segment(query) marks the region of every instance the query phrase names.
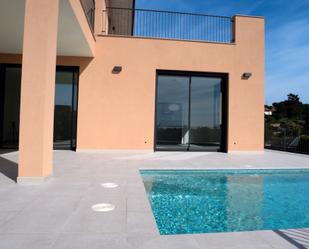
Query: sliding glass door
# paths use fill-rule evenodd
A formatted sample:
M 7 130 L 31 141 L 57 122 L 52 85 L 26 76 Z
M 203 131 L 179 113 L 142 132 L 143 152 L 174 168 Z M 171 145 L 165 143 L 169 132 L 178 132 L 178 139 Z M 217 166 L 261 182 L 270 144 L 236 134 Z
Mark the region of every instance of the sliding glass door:
M 76 149 L 76 135 L 77 113 L 77 88 L 78 70 L 74 68 L 62 67 L 58 67 L 56 74 L 55 97 L 54 124 L 54 149 Z
M 156 132 L 157 148 L 158 150 L 167 148 L 177 150 L 187 150 L 189 139 L 188 135 L 189 129 L 189 78 L 180 76 L 162 76 L 158 75 L 157 96 L 157 101 Z
M 199 151 L 225 151 L 225 124 L 226 116 L 225 105 L 223 101 L 225 97 L 225 76 L 209 75 L 180 74 L 178 73 L 174 75 L 163 72 L 157 76 L 156 122 L 156 150 Z
M 18 147 L 19 129 L 19 114 L 21 78 L 21 65 L 0 65 L 0 148 L 10 149 L 14 149 Z
M 55 94 L 54 125 L 54 149 L 70 149 L 74 150 L 76 146 L 77 107 L 78 81 L 78 68 L 74 67 L 57 67 L 56 75 Z M 7 149 L 18 149 L 19 125 L 20 101 L 21 75 L 21 65 L 0 64 L 0 148 Z
M 190 149 L 193 150 L 221 151 L 221 135 L 222 113 L 222 106 L 221 89 L 222 79 L 215 77 L 191 77 L 191 94 L 190 117 Z

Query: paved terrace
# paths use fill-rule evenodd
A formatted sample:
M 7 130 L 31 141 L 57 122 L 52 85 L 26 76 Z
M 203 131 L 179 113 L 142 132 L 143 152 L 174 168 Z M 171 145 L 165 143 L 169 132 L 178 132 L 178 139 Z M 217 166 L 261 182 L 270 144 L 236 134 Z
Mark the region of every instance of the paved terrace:
M 132 249 L 146 248 L 151 249 L 165 248 L 174 249 L 218 249 L 229 248 L 262 249 L 309 248 L 309 229 L 282 231 L 270 231 L 169 236 L 160 236 L 156 227 L 139 172 L 139 168 L 185 168 L 200 169 L 213 168 L 217 169 L 230 168 L 309 168 L 309 157 L 298 155 L 268 151 L 263 154 L 247 154 L 193 153 L 94 153 L 62 151 L 56 151 L 54 155 L 54 176 L 49 182 L 34 186 L 19 186 L 15 182 L 17 171 L 17 153 L 1 153 L 0 158 L 0 249 L 121 249 L 125 248 Z M 90 206 L 102 202 L 113 203 L 116 207 L 114 211 L 106 213 L 93 212 Z M 113 189 L 105 189 L 100 186 L 105 182 L 116 182 L 120 187 Z

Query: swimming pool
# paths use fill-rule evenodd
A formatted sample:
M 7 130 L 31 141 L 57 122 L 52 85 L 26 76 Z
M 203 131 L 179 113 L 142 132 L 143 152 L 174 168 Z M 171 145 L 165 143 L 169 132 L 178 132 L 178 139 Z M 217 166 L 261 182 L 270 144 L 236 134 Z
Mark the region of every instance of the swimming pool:
M 248 231 L 261 230 L 270 230 L 300 228 L 309 228 L 309 170 L 140 170 L 144 184 L 160 234 L 166 235 L 179 234 Z

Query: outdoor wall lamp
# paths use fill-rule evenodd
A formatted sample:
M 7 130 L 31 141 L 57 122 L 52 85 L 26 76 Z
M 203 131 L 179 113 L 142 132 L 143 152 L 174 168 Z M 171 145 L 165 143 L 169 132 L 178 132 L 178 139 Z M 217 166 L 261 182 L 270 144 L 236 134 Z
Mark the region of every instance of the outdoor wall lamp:
M 114 66 L 114 67 L 112 71 L 113 74 L 119 74 L 122 70 L 122 66 Z
M 245 72 L 244 74 L 243 72 L 242 79 L 247 80 L 251 77 L 252 77 L 252 73 L 248 72 Z

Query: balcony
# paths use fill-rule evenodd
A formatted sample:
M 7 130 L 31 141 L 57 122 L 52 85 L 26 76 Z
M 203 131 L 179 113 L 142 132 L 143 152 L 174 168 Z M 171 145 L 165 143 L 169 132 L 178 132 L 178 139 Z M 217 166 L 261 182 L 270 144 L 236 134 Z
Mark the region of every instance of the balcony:
M 92 32 L 94 32 L 95 16 L 95 0 L 80 0 L 82 6 L 87 20 L 90 28 Z
M 127 36 L 150 38 L 168 39 L 211 42 L 222 43 L 234 43 L 234 21 L 232 17 L 188 13 L 164 11 L 140 9 L 120 8 L 107 8 L 103 12 L 103 28 L 102 32 L 104 35 Z

